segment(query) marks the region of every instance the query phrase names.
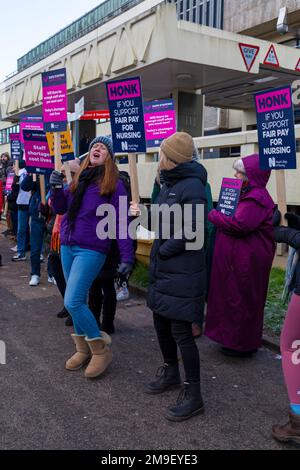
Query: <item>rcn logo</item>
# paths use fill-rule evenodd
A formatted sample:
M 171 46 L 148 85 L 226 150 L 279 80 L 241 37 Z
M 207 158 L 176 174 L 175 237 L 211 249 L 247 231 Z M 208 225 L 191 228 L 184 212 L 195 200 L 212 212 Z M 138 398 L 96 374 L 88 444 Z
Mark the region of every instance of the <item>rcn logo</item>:
M 128 142 L 121 142 L 122 151 L 128 151 Z
M 275 157 L 271 157 L 273 158 L 269 158 L 269 168 L 276 168 L 276 161 Z

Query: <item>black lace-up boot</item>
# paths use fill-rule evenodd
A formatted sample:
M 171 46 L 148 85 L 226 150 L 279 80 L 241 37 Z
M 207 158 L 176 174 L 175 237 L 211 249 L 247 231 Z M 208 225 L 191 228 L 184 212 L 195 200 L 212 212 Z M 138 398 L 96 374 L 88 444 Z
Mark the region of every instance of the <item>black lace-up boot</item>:
M 176 406 L 169 408 L 166 418 L 171 421 L 175 421 L 178 422 L 182 421 L 187 420 L 203 412 L 204 412 L 204 406 L 201 394 L 200 386 L 200 382 L 196 383 L 184 383 L 184 387 L 181 391 L 178 398 Z
M 178 363 L 173 364 L 165 364 L 158 369 L 156 376 L 157 380 L 154 381 L 146 385 L 145 389 L 145 393 L 150 394 L 160 394 L 164 392 L 169 389 L 178 387 L 181 383 L 180 375 L 179 370 Z

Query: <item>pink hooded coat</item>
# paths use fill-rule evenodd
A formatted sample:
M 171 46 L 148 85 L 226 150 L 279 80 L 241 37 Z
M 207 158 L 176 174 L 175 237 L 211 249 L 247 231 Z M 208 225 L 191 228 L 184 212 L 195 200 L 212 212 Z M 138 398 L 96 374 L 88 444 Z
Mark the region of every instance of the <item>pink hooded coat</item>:
M 211 211 L 208 218 L 217 227 L 217 231 L 210 287 L 205 335 L 225 347 L 240 351 L 248 351 L 258 349 L 261 345 L 264 310 L 268 287 L 269 277 L 275 252 L 275 245 L 272 222 L 272 218 L 275 205 L 266 188 L 270 175 L 270 171 L 264 171 L 259 168 L 259 156 L 255 154 L 244 158 L 243 162 L 250 185 L 242 192 L 236 213 L 233 217 L 228 217 L 215 210 Z

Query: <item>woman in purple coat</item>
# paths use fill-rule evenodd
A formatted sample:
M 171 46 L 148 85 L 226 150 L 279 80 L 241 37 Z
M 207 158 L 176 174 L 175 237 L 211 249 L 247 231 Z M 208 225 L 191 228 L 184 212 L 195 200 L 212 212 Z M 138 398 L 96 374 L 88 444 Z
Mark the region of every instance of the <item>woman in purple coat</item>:
M 259 166 L 259 156 L 255 154 L 236 161 L 234 165 L 236 172 L 235 177 L 243 180 L 243 186 L 237 210 L 234 216 L 229 217 L 216 210 L 211 211 L 208 218 L 217 228 L 217 235 L 214 255 L 206 324 L 206 336 L 222 345 L 222 352 L 226 355 L 241 357 L 250 357 L 261 345 L 264 310 L 268 287 L 269 277 L 275 252 L 274 230 L 272 223 L 273 212 L 275 207 L 274 203 L 266 188 L 270 175 L 270 171 L 262 171 Z
M 76 347 L 76 354 L 66 362 L 66 369 L 72 371 L 82 368 L 85 364 L 89 363 L 85 373 L 86 378 L 94 378 L 101 375 L 112 360 L 112 356 L 110 348 L 111 340 L 107 334 L 100 331 L 95 318 L 87 304 L 87 297 L 90 288 L 103 267 L 111 247 L 111 242 L 99 228 L 100 224 L 107 220 L 103 214 L 108 212 L 103 205 L 110 205 L 110 209 L 114 209 L 115 226 L 114 228 L 120 253 L 121 263 L 119 271 L 122 275 L 131 272 L 134 261 L 133 241 L 125 236 L 119 236 L 119 226 L 127 228 L 128 222 L 127 211 L 118 213 L 122 198 L 126 198 L 126 203 L 129 207 L 127 199 L 127 191 L 124 185 L 119 179 L 119 172 L 115 163 L 112 142 L 109 137 L 98 137 L 91 143 L 88 156 L 68 189 L 63 190 L 63 175 L 56 171 L 52 173 L 50 180 L 53 198 L 52 205 L 56 213 L 65 216 L 62 220 L 60 237 L 61 243 L 61 257 L 64 274 L 67 283 L 64 301 L 65 308 L 72 316 L 75 332 L 72 336 Z

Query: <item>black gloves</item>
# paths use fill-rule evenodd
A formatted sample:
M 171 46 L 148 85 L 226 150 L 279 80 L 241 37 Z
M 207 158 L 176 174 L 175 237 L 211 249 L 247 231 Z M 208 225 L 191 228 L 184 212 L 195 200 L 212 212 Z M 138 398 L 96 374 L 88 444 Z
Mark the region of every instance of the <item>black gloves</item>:
M 278 227 L 280 225 L 281 221 L 281 212 L 277 209 L 276 208 L 273 214 L 273 225 L 274 227 Z
M 119 267 L 118 270 L 118 274 L 125 276 L 129 275 L 132 272 L 133 268 L 133 264 L 125 262 L 122 262 Z
M 285 243 L 294 248 L 298 250 L 300 249 L 300 231 L 298 230 L 287 227 L 279 226 L 280 227 L 276 227 L 274 232 L 275 234 L 275 241 L 278 243 Z
M 46 204 L 40 203 L 39 207 L 39 211 L 42 216 L 46 219 L 49 217 L 49 206 Z
M 284 217 L 288 222 L 288 226 L 291 228 L 295 229 L 300 230 L 300 217 L 293 213 L 289 212 L 287 213 L 286 213 Z
M 62 189 L 64 185 L 63 181 L 64 177 L 65 176 L 61 173 L 57 171 L 53 171 L 50 177 L 50 184 L 52 188 L 57 189 Z

